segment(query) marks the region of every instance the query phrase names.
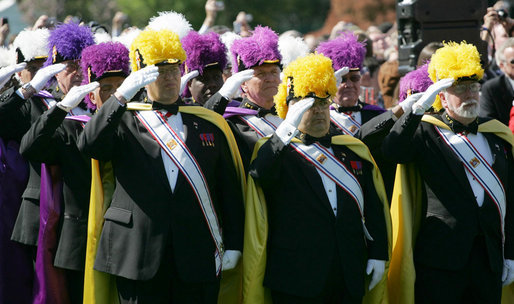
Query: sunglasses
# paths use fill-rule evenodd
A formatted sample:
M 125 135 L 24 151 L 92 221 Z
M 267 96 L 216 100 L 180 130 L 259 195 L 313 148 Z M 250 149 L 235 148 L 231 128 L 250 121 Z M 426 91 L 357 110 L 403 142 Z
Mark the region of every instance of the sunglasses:
M 474 83 L 464 84 L 460 84 L 454 85 L 448 89 L 453 93 L 458 94 L 462 94 L 466 92 L 468 90 L 473 93 L 476 93 L 480 91 L 481 87 L 480 83 L 476 82 L 472 82 Z
M 342 79 L 342 83 L 346 83 L 348 80 L 349 79 L 350 81 L 355 83 L 360 81 L 361 80 L 361 76 L 359 75 L 350 75 L 352 76 L 347 77 L 349 76 L 343 76 Z

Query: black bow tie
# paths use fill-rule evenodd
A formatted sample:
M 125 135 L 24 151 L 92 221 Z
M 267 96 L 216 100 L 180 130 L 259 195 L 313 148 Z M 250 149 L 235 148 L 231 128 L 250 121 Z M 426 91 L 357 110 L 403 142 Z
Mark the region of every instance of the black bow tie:
M 332 136 L 328 133 L 325 135 L 321 137 L 314 137 L 308 134 L 302 133 L 301 132 L 300 138 L 302 142 L 306 145 L 310 145 L 316 142 L 317 142 L 326 147 L 326 148 L 330 148 L 331 144 L 331 138 Z
M 343 112 L 356 112 L 361 111 L 362 107 L 359 103 L 358 105 L 354 106 L 348 107 L 341 106 L 337 107 L 336 111 L 340 113 Z
M 275 107 L 273 106 L 272 108 L 268 110 L 269 109 L 260 108 L 256 111 L 258 112 L 257 115 L 259 117 L 264 117 L 268 114 L 277 115 L 277 113 Z
M 476 119 L 468 125 L 467 126 L 449 117 L 448 114 L 444 114 L 446 115 L 446 119 L 448 122 L 448 124 L 454 133 L 462 133 L 467 134 L 471 133 L 473 134 L 477 134 L 478 128 L 478 119 Z
M 178 105 L 174 103 L 174 104 L 167 105 L 156 102 L 153 102 L 152 105 L 152 109 L 157 110 L 165 110 L 172 115 L 174 115 L 178 113 L 178 109 L 179 107 Z

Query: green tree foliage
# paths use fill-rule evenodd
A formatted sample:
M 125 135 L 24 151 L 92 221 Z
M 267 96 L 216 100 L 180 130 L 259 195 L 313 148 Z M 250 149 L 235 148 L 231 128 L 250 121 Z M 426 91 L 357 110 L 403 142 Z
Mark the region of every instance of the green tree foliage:
M 295 29 L 303 33 L 318 29 L 322 27 L 330 7 L 330 0 L 320 0 L 316 1 L 308 0 L 260 0 L 256 1 L 240 0 L 227 0 L 225 3 L 225 10 L 218 13 L 216 24 L 232 27 L 232 23 L 240 10 L 253 15 L 252 26 L 260 24 L 269 26 L 278 32 Z M 119 9 L 126 13 L 129 17 L 132 24 L 143 28 L 148 22 L 149 18 L 156 15 L 158 11 L 166 11 L 171 10 L 179 12 L 185 15 L 195 29 L 199 29 L 205 17 L 205 0 L 176 0 L 172 1 L 160 0 L 117 0 Z

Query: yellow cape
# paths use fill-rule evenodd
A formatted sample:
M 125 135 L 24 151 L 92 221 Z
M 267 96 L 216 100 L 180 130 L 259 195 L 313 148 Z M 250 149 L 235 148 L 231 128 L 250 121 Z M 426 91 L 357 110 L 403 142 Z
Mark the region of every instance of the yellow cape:
M 106 210 L 108 209 L 114 189 L 114 177 L 112 171 L 112 167 L 110 163 L 106 163 L 104 168 L 100 169 L 98 160 L 92 159 L 92 177 L 90 207 L 89 212 L 84 289 L 84 304 L 109 304 L 118 303 L 118 297 L 114 277 L 109 274 L 97 271 L 93 269 L 94 262 L 96 257 L 97 247 L 104 221 L 103 217 Z M 232 157 L 240 182 L 240 186 L 243 192 L 243 198 L 246 183 L 243 166 L 237 145 L 230 128 L 222 116 L 212 111 L 202 107 L 190 106 L 180 106 L 179 112 L 195 115 L 216 125 L 224 133 L 231 151 Z M 242 268 L 241 263 L 235 269 L 223 272 L 219 295 L 219 303 L 235 304 L 241 302 L 242 292 L 241 286 L 242 282 Z M 151 104 L 135 103 L 127 103 L 127 110 L 152 110 Z
M 417 169 L 414 164 L 400 164 L 397 168 L 390 213 L 393 225 L 393 251 L 390 265 L 388 286 L 389 290 L 389 299 L 391 303 L 405 304 L 410 304 L 414 303 L 414 293 L 415 271 L 413 259 L 413 252 L 414 244 L 417 234 L 421 217 L 421 207 L 422 179 Z M 513 146 L 514 142 L 512 132 L 507 127 L 496 120 L 491 120 L 479 125 L 478 132 L 485 132 L 494 133 L 509 143 Z M 502 303 L 514 303 L 514 285 L 512 284 L 503 289 L 503 294 Z M 449 130 L 449 127 L 441 121 L 432 116 L 425 115 L 421 120 Z
M 268 226 L 267 211 L 264 193 L 258 184 L 254 181 L 252 177 L 248 175 L 248 180 L 246 197 L 245 238 L 243 254 L 243 303 L 248 304 L 266 304 L 271 303 L 271 298 L 269 290 L 263 286 L 263 282 L 266 263 L 266 247 L 268 232 Z M 381 174 L 367 147 L 359 140 L 347 135 L 341 135 L 332 137 L 332 144 L 345 145 L 363 159 L 369 161 L 374 164 L 373 175 L 373 181 L 379 197 L 383 203 L 384 215 L 386 220 L 389 248 L 391 248 L 391 222 L 389 214 L 389 208 Z M 366 293 L 362 303 L 387 303 L 387 276 L 384 275 L 380 283 L 371 291 Z M 255 146 L 252 159 L 254 160 L 260 147 L 267 141 L 268 136 L 259 140 Z M 386 263 L 386 268 L 385 273 L 388 271 L 389 263 Z M 389 249 L 389 257 L 391 253 Z

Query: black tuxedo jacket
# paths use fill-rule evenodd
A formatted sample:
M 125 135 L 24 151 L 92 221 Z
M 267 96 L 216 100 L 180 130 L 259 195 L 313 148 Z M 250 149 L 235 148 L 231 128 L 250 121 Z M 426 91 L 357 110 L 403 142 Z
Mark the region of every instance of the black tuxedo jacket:
M 347 289 L 353 293 L 355 297 L 362 297 L 364 293 L 364 282 L 366 262 L 370 258 L 384 260 L 388 259 L 386 230 L 383 207 L 376 193 L 371 174 L 371 164 L 362 160 L 349 149 L 344 146 L 332 145 L 335 156 L 351 169 L 351 161 L 361 161 L 363 170 L 356 175 L 362 187 L 365 201 L 364 210 L 367 228 L 374 240 L 370 241 L 365 240 L 361 218 L 356 202 L 343 190 L 337 187 L 337 218 L 334 214 L 321 179 L 315 167 L 288 145 L 284 145 L 277 136 L 273 135 L 260 149 L 257 157 L 251 164 L 250 175 L 259 182 L 265 194 L 268 211 L 269 227 L 267 248 L 268 252 L 264 285 L 271 289 L 298 296 L 310 297 L 318 295 L 323 287 L 334 258 L 339 258 Z
M 382 145 L 383 141 L 395 123 L 396 119 L 392 111 L 387 111 L 371 118 L 361 125 L 361 127 L 355 136 L 365 143 L 368 147 L 379 168 L 383 178 L 384 184 L 389 202 L 391 202 L 394 185 L 396 170 L 396 164 L 386 159 L 382 152 Z
M 77 121 L 65 119 L 67 112 L 55 106 L 39 116 L 21 141 L 20 152 L 27 160 L 60 166 L 63 185 L 64 209 L 62 210 L 59 233 L 59 241 L 54 262 L 54 266 L 74 270 L 84 270 L 87 234 L 87 224 L 89 207 L 91 174 L 91 160 L 80 153 L 77 147 L 77 140 L 83 129 L 82 124 Z
M 245 170 L 247 173 L 249 167 L 255 144 L 260 138 L 255 131 L 238 116 L 233 116 L 226 119 L 233 133 L 237 143 L 240 153 Z M 221 115 L 223 115 L 229 101 L 220 94 L 216 92 L 203 106 L 214 111 Z
M 511 109 L 514 98 L 514 91 L 506 75 L 501 75 L 490 80 L 485 83 L 482 88 L 482 93 L 480 99 L 480 116 L 487 118 L 496 119 L 508 126 L 509 122 L 510 109 Z
M 485 238 L 491 270 L 501 274 L 503 264 L 500 219 L 496 206 L 485 193 L 483 205 L 479 207 L 460 160 L 439 135 L 432 124 L 420 121 L 422 116 L 408 112 L 397 121 L 384 141 L 383 149 L 385 156 L 398 163 L 412 162 L 417 166 L 424 182 L 422 208 L 422 217 L 419 232 L 417 236 L 414 252 L 415 261 L 430 267 L 452 270 L 462 269 L 466 264 L 475 237 L 482 234 Z M 513 216 L 514 190 L 514 165 L 510 145 L 492 133 L 482 133 L 488 141 L 494 161 L 492 166 L 504 185 L 507 197 L 507 207 L 505 223 L 505 258 L 514 259 L 514 245 L 512 241 L 514 220 Z
M 20 97 L 15 93 L 16 89 L 13 87 L 3 93 L 0 99 L 0 136 L 6 140 L 13 140 L 20 142 L 23 136 L 28 130 L 33 122 L 47 109 L 41 98 L 35 97 L 25 100 Z M 29 161 L 29 177 L 27 186 L 22 196 L 23 199 L 14 228 L 12 239 L 21 243 L 32 245 L 37 245 L 39 226 L 39 208 L 40 186 L 40 176 L 41 162 Z
M 193 190 L 182 174 L 178 175 L 175 191 L 171 191 L 161 155 L 161 148 L 131 111 L 126 111 L 126 107 L 120 105 L 115 98 L 111 97 L 87 124 L 78 142 L 79 149 L 88 156 L 99 160 L 112 162 L 116 183 L 111 205 L 104 216 L 105 221 L 100 240 L 94 269 L 135 280 L 147 280 L 154 277 L 163 258 L 167 245 L 171 244 L 172 256 L 180 278 L 187 282 L 203 282 L 216 280 L 215 254 L 215 245 Z M 186 144 L 198 162 L 207 181 L 220 224 L 223 230 L 223 239 L 226 250 L 242 250 L 244 213 L 241 189 L 225 137 L 218 127 L 194 115 L 182 113 Z M 214 145 L 202 145 L 202 133 L 212 133 L 214 137 Z

